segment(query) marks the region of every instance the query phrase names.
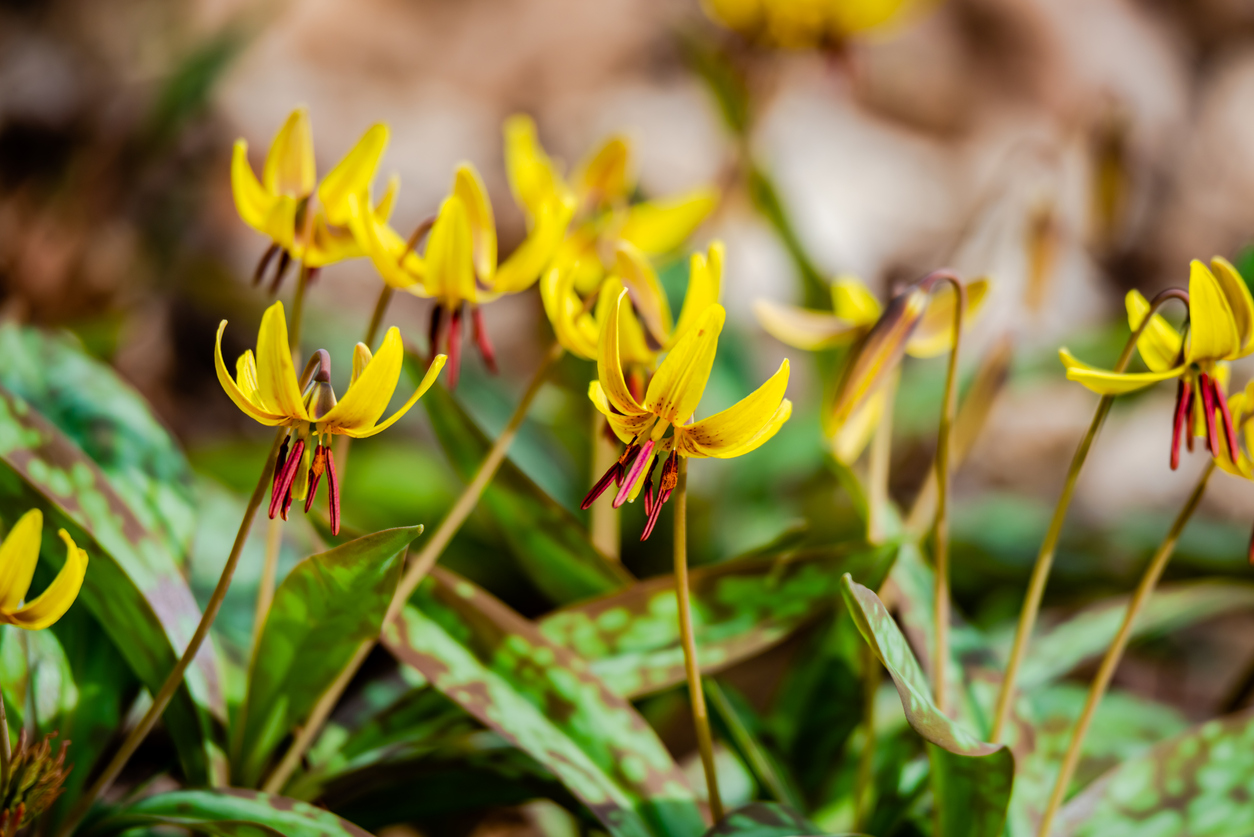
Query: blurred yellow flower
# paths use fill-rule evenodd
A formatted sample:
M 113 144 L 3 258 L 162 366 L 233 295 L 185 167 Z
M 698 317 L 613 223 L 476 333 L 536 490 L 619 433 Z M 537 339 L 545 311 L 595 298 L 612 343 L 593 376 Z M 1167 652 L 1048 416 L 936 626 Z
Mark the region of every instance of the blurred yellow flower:
M 623 372 L 620 343 L 628 290 L 619 292 L 613 313 L 605 321 L 598 347 L 598 380 L 591 383 L 588 396 L 620 440 L 627 444 L 626 451 L 589 492 L 581 507 L 588 508 L 612 483 L 620 487 L 613 501 L 616 508 L 644 492 L 647 521 L 641 540 L 650 537 L 662 507 L 677 484 L 678 456 L 694 458 L 731 458 L 753 451 L 774 436 L 791 414 L 791 402 L 784 398 L 789 374 L 788 360 L 783 361 L 778 371 L 753 393 L 728 409 L 700 421 L 692 420 L 709 378 L 726 312 L 719 304 L 708 305 L 663 360 L 641 400 L 631 391 Z M 653 492 L 653 473 L 658 457 L 668 452 L 656 497 Z
M 1195 259 L 1190 266 L 1187 331 L 1183 335 L 1156 313 L 1137 341 L 1137 350 L 1150 371 L 1129 373 L 1102 370 L 1077 360 L 1065 347 L 1059 353 L 1068 378 L 1101 395 L 1122 395 L 1168 379 L 1177 379 L 1177 401 L 1174 415 L 1171 460 L 1173 470 L 1178 464 L 1181 435 L 1187 427 L 1189 448 L 1196 429 L 1204 429 L 1211 455 L 1220 457 L 1217 417 L 1222 420 L 1224 436 L 1230 456 L 1236 457 L 1237 442 L 1225 389 L 1226 361 L 1235 360 L 1254 352 L 1254 301 L 1242 277 L 1226 259 L 1215 257 L 1210 268 Z M 1150 303 L 1135 289 L 1125 299 L 1131 330 L 1138 330 L 1150 309 Z
M 348 389 L 338 402 L 330 382 L 330 357 L 324 349 L 314 353 L 301 378 L 295 374 L 282 302 L 274 302 L 264 314 L 258 336 L 256 355 L 250 349 L 237 359 L 235 377 L 230 376 L 220 348 L 227 321 L 223 320 L 218 329 L 214 360 L 218 378 L 228 396 L 243 412 L 263 425 L 290 427 L 276 463 L 269 512 L 271 519 L 280 513 L 285 520 L 293 499 L 306 499 L 305 512 L 309 511 L 322 473 L 327 473 L 332 533 L 339 534 L 338 484 L 328 436 L 370 437 L 388 428 L 415 405 L 434 382 L 446 359 L 444 355 L 436 356 L 415 393 L 386 420 L 380 421 L 399 382 L 405 351 L 397 328 L 389 328 L 376 355 L 360 342 L 356 347 Z
M 43 518 L 40 509 L 32 509 L 21 517 L 0 545 L 0 622 L 31 630 L 47 628 L 63 616 L 78 596 L 85 576 L 88 560 L 86 552 L 79 548 L 63 528 L 58 533 L 67 546 L 66 562 L 55 578 L 39 596 L 23 604 L 23 600 L 30 588 L 41 547 Z
M 804 49 L 838 44 L 849 37 L 888 27 L 930 4 L 927 0 L 701 0 L 708 17 L 752 40 L 767 46 L 789 49 Z
M 274 254 L 281 252 L 275 287 L 293 259 L 313 268 L 364 255 L 349 228 L 349 197 L 367 194 L 388 140 L 388 126 L 379 123 L 371 127 L 336 167 L 318 185 L 316 175 L 312 137 L 307 108 L 294 109 L 272 142 L 259 181 L 247 159 L 247 141 L 240 139 L 235 142 L 231 173 L 232 188 L 237 211 L 245 223 L 273 241 L 256 273 L 258 282 Z M 371 213 L 379 223 L 386 223 L 394 203 L 399 181 L 393 177 L 384 196 Z M 316 192 L 317 207 L 310 207 Z

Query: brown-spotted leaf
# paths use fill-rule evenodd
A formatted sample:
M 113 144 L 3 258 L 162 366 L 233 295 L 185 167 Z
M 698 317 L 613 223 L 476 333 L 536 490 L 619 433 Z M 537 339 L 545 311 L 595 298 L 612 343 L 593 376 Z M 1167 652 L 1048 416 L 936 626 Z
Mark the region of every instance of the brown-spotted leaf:
M 180 826 L 196 833 L 228 837 L 371 837 L 369 833 L 332 813 L 305 802 L 259 792 L 235 789 L 174 791 L 151 796 L 117 810 L 91 826 L 92 837 L 107 837 L 147 826 Z

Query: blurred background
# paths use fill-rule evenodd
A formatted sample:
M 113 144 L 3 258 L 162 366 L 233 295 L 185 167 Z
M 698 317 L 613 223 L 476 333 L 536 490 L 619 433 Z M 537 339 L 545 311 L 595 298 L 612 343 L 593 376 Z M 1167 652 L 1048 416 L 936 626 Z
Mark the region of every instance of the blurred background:
M 310 106 L 320 172 L 325 172 L 372 122 L 389 122 L 392 139 L 381 171 L 402 176 L 395 226 L 407 230 L 435 211 L 458 161 L 471 160 L 486 177 L 506 253 L 525 232 L 504 177 L 501 124 L 511 113 L 531 113 L 547 150 L 570 165 L 613 132 L 630 137 L 644 197 L 715 184 L 723 201 L 692 243 L 727 242 L 724 300 L 730 318 L 702 415 L 731 404 L 791 356 L 796 413 L 776 442 L 745 458 L 694 467 L 693 561 L 716 562 L 762 545 L 799 523 L 853 531 L 858 527 L 819 430 L 825 364 L 766 336 L 752 314 L 756 298 L 814 305 L 823 280 L 852 273 L 880 294 L 943 264 L 994 280 L 989 302 L 961 348 L 967 372 L 995 341 L 1009 334 L 1015 350 L 1012 374 L 956 483 L 954 585 L 967 619 L 994 628 L 1017 612 L 1026 578 L 1075 445 L 1090 421 L 1097 397 L 1064 379 L 1055 351 L 1063 344 L 1094 364 L 1111 366 L 1127 334 L 1122 294 L 1187 284 L 1189 259 L 1224 255 L 1254 275 L 1254 7 L 1249 0 L 949 0 L 900 8 L 882 25 L 814 42 L 761 28 L 739 35 L 710 19 L 696 0 L 310 0 L 300 3 L 6 0 L 0 4 L 0 309 L 8 318 L 72 332 L 146 396 L 188 451 L 202 514 L 191 571 L 199 594 L 208 594 L 269 435 L 234 409 L 214 380 L 212 346 L 218 321 L 229 318 L 227 357 L 250 346 L 268 295 L 249 281 L 267 244 L 236 217 L 228 177 L 232 140 L 247 138 L 254 166 L 293 106 Z M 1200 452 L 1169 471 L 1171 386 L 1119 400 L 1084 471 L 1047 601 L 1055 614 L 1129 587 L 1204 463 Z M 437 522 L 461 487 L 417 409 L 393 432 L 356 446 L 344 493 L 349 527 Z M 1187 717 L 1207 718 L 1226 702 L 1254 654 L 1254 619 L 1235 613 L 1138 648 L 1119 673 L 1119 684 L 1177 705 Z M 567 357 L 535 408 L 512 458 L 537 482 L 573 511 L 590 483 L 588 363 Z M 496 301 L 484 311 L 504 369 L 493 378 L 469 355 L 458 397 L 490 434 L 501 427 L 551 336 L 537 293 Z M 1249 575 L 1244 551 L 1254 517 L 1254 485 L 1218 476 L 1168 575 Z M 366 259 L 326 268 L 310 292 L 305 344 L 347 359 L 373 308 L 380 281 Z M 944 358 L 908 362 L 897 412 L 892 493 L 908 505 L 931 463 Z M 473 519 L 443 560 L 531 615 L 547 609 L 487 519 Z M 228 645 L 246 646 L 263 537 L 254 537 L 222 622 Z M 624 514 L 624 563 L 641 577 L 668 571 L 669 521 L 646 546 L 635 543 L 644 515 Z M 427 302 L 399 293 L 388 316 L 413 343 L 424 344 Z M 307 521 L 285 527 L 287 566 L 317 541 Z M 687 266 L 679 256 L 661 267 L 668 291 L 681 298 Z M 773 205 L 745 174 L 754 165 L 772 186 Z M 1251 367 L 1236 365 L 1232 390 L 1244 385 Z

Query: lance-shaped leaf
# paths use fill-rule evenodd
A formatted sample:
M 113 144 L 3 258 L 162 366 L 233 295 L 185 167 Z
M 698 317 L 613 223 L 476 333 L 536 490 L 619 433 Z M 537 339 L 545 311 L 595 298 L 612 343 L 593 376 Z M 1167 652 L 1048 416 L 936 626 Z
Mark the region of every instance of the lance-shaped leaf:
M 706 833 L 705 837 L 795 837 L 799 835 L 818 834 L 819 830 L 803 816 L 789 807 L 775 803 L 756 802 L 742 807 L 728 814 Z
M 631 584 L 633 579 L 621 565 L 608 559 L 592 545 L 582 524 L 568 511 L 547 494 L 507 458 L 485 491 L 481 503 L 495 522 L 523 570 L 539 590 L 556 602 L 565 603 L 621 589 Z M 423 399 L 434 430 L 453 467 L 463 479 L 470 481 L 491 447 L 489 439 L 446 390 L 437 384 Z
M 747 557 L 693 570 L 690 575 L 694 628 L 702 671 L 711 674 L 774 646 L 808 622 L 839 604 L 839 577 L 842 572 L 854 572 L 876 584 L 885 576 L 895 553 L 895 546 L 871 547 L 856 545 L 808 548 Z M 633 698 L 683 683 L 685 676 L 673 575 L 638 582 L 626 590 L 556 611 L 539 622 L 540 629 L 549 640 L 570 649 L 591 663 L 594 672 L 617 693 Z
M 107 837 L 137 828 L 166 825 L 183 827 L 196 833 L 227 837 L 356 837 L 371 837 L 367 832 L 334 814 L 310 804 L 283 797 L 238 789 L 176 791 L 152 796 L 113 812 L 90 827 L 92 837 Z
M 65 561 L 65 548 L 50 533 L 64 527 L 80 548 L 88 552 L 90 562 L 77 604 L 90 610 L 143 683 L 154 692 L 159 689 L 199 622 L 199 608 L 162 539 L 149 533 L 99 469 L 82 451 L 20 398 L 0 388 L 0 515 L 10 522 L 33 507 L 41 508 L 46 522 L 40 560 L 58 571 Z M 163 716 L 190 782 L 208 782 L 211 757 L 208 747 L 211 714 L 224 715 L 213 646 L 206 642 Z
M 859 630 L 890 674 L 901 700 L 909 723 L 928 742 L 937 804 L 941 811 L 940 834 L 946 837 L 1000 837 L 1005 820 L 1014 776 L 1014 759 L 1007 747 L 983 742 L 939 711 L 932 701 L 928 684 L 918 663 L 896 623 L 875 594 L 846 575 L 843 579 L 842 591 Z
M 296 726 L 305 721 L 316 702 L 353 657 L 362 642 L 378 636 L 384 616 L 399 581 L 403 552 L 423 528 L 419 526 L 383 530 L 309 557 L 297 564 L 277 589 L 250 667 L 248 692 L 232 741 L 232 776 L 235 783 L 250 786 L 258 784 L 276 746 Z
M 1202 835 L 1242 835 L 1254 833 L 1254 738 L 1254 713 L 1247 712 L 1207 723 L 1156 746 L 1140 756 L 1123 762 L 1066 804 L 1053 833 L 1056 837 L 1107 837 L 1111 835 L 1152 835 L 1156 837 L 1184 837 Z
M 0 385 L 23 399 L 83 450 L 103 470 L 113 488 L 148 532 L 164 541 L 167 550 L 180 564 L 186 556 L 194 530 L 196 500 L 188 462 L 164 426 L 154 416 L 142 396 L 120 378 L 111 367 L 87 355 L 69 336 L 50 334 L 39 329 L 9 323 L 0 326 Z
M 400 618 L 384 626 L 384 644 L 401 663 L 416 668 L 431 684 L 559 777 L 615 837 L 687 837 L 705 828 L 689 783 L 655 733 L 627 701 L 606 687 L 577 655 L 546 640 L 532 624 L 474 585 L 439 567 L 420 587 Z

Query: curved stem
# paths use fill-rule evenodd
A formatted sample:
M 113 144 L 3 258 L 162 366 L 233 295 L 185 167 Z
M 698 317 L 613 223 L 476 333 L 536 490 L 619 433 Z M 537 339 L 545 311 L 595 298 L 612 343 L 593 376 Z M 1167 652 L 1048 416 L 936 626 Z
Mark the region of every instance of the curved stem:
M 130 732 L 108 764 L 89 788 L 83 793 L 58 832 L 59 837 L 68 837 L 81 821 L 96 799 L 109 788 L 135 751 L 155 725 L 184 679 L 184 674 L 200 650 L 219 611 L 230 585 L 257 511 L 261 504 L 273 470 L 280 445 L 287 432 L 287 427 L 281 427 L 275 437 L 258 481 L 250 498 L 222 573 L 188 645 L 153 699 L 151 706 L 138 723 Z
M 992 743 L 1000 742 L 1008 719 L 1017 678 L 1037 617 L 1061 532 L 1079 475 L 1094 441 L 1113 404 L 1114 396 L 1106 395 L 1101 398 L 1089 428 L 1075 452 L 1061 493 L 1034 565 L 1016 630 L 1014 641 L 997 700 L 991 737 Z M 1188 295 L 1178 289 L 1168 289 L 1155 297 L 1143 321 L 1129 338 L 1114 368 L 1114 372 L 1123 372 L 1129 363 L 1137 342 L 1159 307 L 1171 299 L 1181 300 L 1188 305 Z
M 513 413 L 471 480 L 417 557 L 410 560 L 383 621 L 385 625 L 394 619 L 477 504 L 484 491 L 504 460 L 536 396 L 542 387 L 552 367 L 564 352 L 560 344 L 555 341 L 544 356 Z M 319 699 L 306 723 L 281 761 L 263 785 L 263 790 L 276 793 L 284 787 L 355 674 L 378 640 L 372 639 L 362 644 L 352 659 L 335 681 Z
M 674 533 L 674 568 L 681 637 L 687 682 L 698 746 L 706 780 L 711 814 L 715 825 L 723 819 L 724 811 L 719 790 L 708 712 L 701 683 L 697 650 L 692 622 L 687 559 L 686 507 L 687 459 L 681 455 L 678 459 L 678 480 L 675 490 Z
M 1149 563 L 1130 601 L 1119 629 L 1104 657 L 1090 687 L 1084 708 L 1077 723 L 1065 755 L 1048 804 L 1040 822 L 1038 837 L 1048 837 L 1054 819 L 1066 793 L 1079 760 L 1083 744 L 1097 707 L 1105 693 L 1130 639 L 1135 620 L 1150 598 L 1170 559 L 1180 535 L 1200 502 L 1215 466 L 1213 458 L 1207 464 L 1194 489 Z

